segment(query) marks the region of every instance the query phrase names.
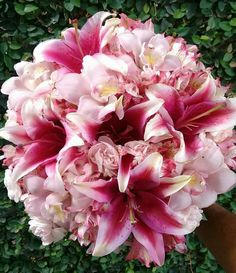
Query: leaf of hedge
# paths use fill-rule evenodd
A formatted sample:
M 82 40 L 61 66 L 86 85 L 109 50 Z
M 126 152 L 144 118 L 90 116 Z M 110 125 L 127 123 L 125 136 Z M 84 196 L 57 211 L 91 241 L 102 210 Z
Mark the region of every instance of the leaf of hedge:
M 74 6 L 79 8 L 81 4 L 80 0 L 70 0 L 70 3 L 74 5 Z
M 30 13 L 35 11 L 39 9 L 36 5 L 31 4 L 27 4 L 24 8 L 24 12 L 26 13 Z
M 179 19 L 183 17 L 184 17 L 185 13 L 186 12 L 180 9 L 176 9 L 173 14 L 173 16 L 175 19 Z
M 73 10 L 74 6 L 72 3 L 68 2 L 64 2 L 64 5 L 65 9 L 69 11 L 70 12 Z
M 22 46 L 23 45 L 19 43 L 12 41 L 14 42 L 10 42 L 9 45 L 9 47 L 14 50 L 17 50 L 21 48 Z
M 210 17 L 208 21 L 208 27 L 211 29 L 215 28 L 216 25 L 216 21 L 214 17 Z
M 223 56 L 223 60 L 226 62 L 228 62 L 233 58 L 233 54 L 231 53 L 227 53 L 229 52 L 225 53 L 224 58 Z
M 234 77 L 236 75 L 235 70 L 235 69 L 228 67 L 225 69 L 226 74 L 232 77 Z
M 136 8 L 138 12 L 141 12 L 143 8 L 145 1 L 141 0 L 137 0 L 136 3 Z
M 201 44 L 201 40 L 199 36 L 197 35 L 192 35 L 192 38 L 191 36 L 193 43 L 197 44 Z
M 232 18 L 229 23 L 230 25 L 236 27 L 236 18 Z
M 223 30 L 227 32 L 227 31 L 231 31 L 232 28 L 231 27 L 228 21 L 223 21 L 219 23 L 219 27 Z
M 236 10 L 236 2 L 230 2 L 231 7 L 235 10 Z
M 218 3 L 218 7 L 221 12 L 224 11 L 226 4 L 224 1 L 219 1 Z
M 14 8 L 16 12 L 20 15 L 25 15 L 24 6 L 23 4 L 18 3 L 14 3 Z
M 86 10 L 88 13 L 92 15 L 96 13 L 97 11 L 98 13 L 98 7 L 96 6 L 89 6 Z
M 149 3 L 145 3 L 144 7 L 143 8 L 144 13 L 148 14 L 147 13 L 149 12 L 150 8 L 151 7 L 147 4 Z
M 114 9 L 121 9 L 122 7 L 122 2 L 124 1 L 116 0 L 108 0 L 106 1 L 109 6 Z
M 12 60 L 8 55 L 4 54 L 4 58 L 3 56 L 4 62 L 5 64 L 8 69 L 11 70 L 13 67 L 13 61 Z
M 213 1 L 205 0 L 201 0 L 200 3 L 200 8 L 203 9 L 210 9 L 211 8 L 213 3 L 211 2 Z
M 3 55 L 4 54 L 7 52 L 8 46 L 6 42 L 2 42 L 1 44 L 0 42 L 0 51 Z

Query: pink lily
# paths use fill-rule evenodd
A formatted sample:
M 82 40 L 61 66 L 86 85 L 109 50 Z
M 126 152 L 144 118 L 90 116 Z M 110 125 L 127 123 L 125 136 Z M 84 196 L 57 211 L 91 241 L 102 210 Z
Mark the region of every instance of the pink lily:
M 80 73 L 82 66 L 83 57 L 87 55 L 92 55 L 96 53 L 100 52 L 101 48 L 102 39 L 105 34 L 107 30 L 102 24 L 106 18 L 112 15 L 111 13 L 107 12 L 97 12 L 94 16 L 90 18 L 80 31 L 76 28 L 70 28 L 63 32 L 63 39 L 54 39 L 46 41 L 41 43 L 35 48 L 34 53 L 34 57 L 36 62 L 46 61 L 50 62 L 54 62 L 67 68 L 72 72 Z
M 193 99 L 189 101 L 190 105 L 184 105 L 181 97 L 175 89 L 169 86 L 162 84 L 156 84 L 149 87 L 146 92 L 147 97 L 152 101 L 154 98 L 163 99 L 164 103 L 164 107 L 160 109 L 161 114 L 168 123 L 169 125 L 174 127 L 174 129 L 182 133 L 184 138 L 186 149 L 192 150 L 194 147 L 198 150 L 201 145 L 202 147 L 201 141 L 199 138 L 199 134 L 203 132 L 212 132 L 227 129 L 233 126 L 236 118 L 236 99 L 227 99 L 219 101 L 210 101 L 208 97 L 202 98 L 208 93 L 204 91 L 202 94 L 199 89 L 199 95 L 204 101 L 198 102 L 197 94 L 195 98 L 197 103 L 193 104 Z M 154 129 L 156 124 L 151 124 Z
M 93 182 L 80 183 L 75 186 L 80 192 L 93 199 L 99 202 L 108 202 L 108 206 L 102 214 L 100 219 L 97 238 L 94 250 L 92 255 L 101 256 L 109 254 L 127 240 L 131 233 L 133 234 L 136 239 L 146 250 L 154 262 L 160 265 L 164 263 L 164 246 L 162 236 L 163 233 L 177 235 L 181 235 L 191 232 L 182 225 L 181 220 L 168 206 L 165 201 L 165 198 L 181 189 L 190 180 L 191 176 L 180 176 L 173 178 L 159 178 L 163 159 L 159 153 L 152 153 L 140 164 L 131 170 L 133 156 L 127 154 L 121 157 L 117 180 L 114 179 L 110 181 L 100 180 Z
M 0 130 L 0 136 L 12 142 L 17 145 L 23 146 L 24 154 L 15 165 L 11 175 L 11 183 L 14 183 L 25 175 L 37 168 L 39 166 L 48 164 L 54 161 L 58 155 L 62 154 L 67 149 L 73 146 L 79 146 L 83 144 L 83 141 L 71 131 L 69 127 L 65 124 L 59 123 L 49 120 L 43 116 L 40 108 L 36 101 L 29 100 L 23 105 L 21 114 L 22 116 L 22 125 L 17 124 L 13 126 L 10 125 Z

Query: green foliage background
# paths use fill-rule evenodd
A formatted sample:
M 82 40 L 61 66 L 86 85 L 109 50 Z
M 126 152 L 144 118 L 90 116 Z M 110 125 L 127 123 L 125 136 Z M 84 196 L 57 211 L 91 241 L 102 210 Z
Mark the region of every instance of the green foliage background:
M 202 61 L 208 66 L 212 67 L 215 77 L 220 77 L 225 84 L 230 84 L 235 92 L 236 68 L 236 2 L 224 0 L 203 0 L 199 1 L 175 0 L 164 1 L 158 0 L 147 1 L 143 0 L 105 0 L 101 1 L 95 0 L 35 0 L 0 0 L 0 60 L 0 82 L 14 75 L 13 65 L 20 60 L 31 60 L 33 48 L 41 41 L 55 36 L 59 37 L 61 31 L 68 26 L 68 19 L 78 18 L 80 26 L 85 22 L 86 18 L 98 11 L 104 10 L 124 12 L 131 17 L 143 20 L 151 18 L 155 24 L 156 31 L 183 37 L 190 43 L 194 43 L 198 45 L 202 54 Z M 207 249 L 203 247 L 194 234 L 187 237 L 189 252 L 185 254 L 172 253 L 167 256 L 166 264 L 160 268 L 152 267 L 147 269 L 136 262 L 124 263 L 126 249 L 122 249 L 120 253 L 98 258 L 87 255 L 85 249 L 80 247 L 76 242 L 72 242 L 66 239 L 49 247 L 42 247 L 39 240 L 28 232 L 28 219 L 24 212 L 22 204 L 16 204 L 8 200 L 3 183 L 4 170 L 0 171 L 0 272 L 25 273 L 40 272 L 44 273 L 77 272 L 81 273 L 85 272 L 136 273 L 152 272 L 165 273 L 195 273 L 224 272 L 217 264 L 214 258 Z M 236 211 L 236 192 L 233 191 L 219 197 L 219 202 L 232 211 Z M 1 94 L 0 101 L 0 125 L 4 123 L 4 114 L 6 110 L 6 98 Z

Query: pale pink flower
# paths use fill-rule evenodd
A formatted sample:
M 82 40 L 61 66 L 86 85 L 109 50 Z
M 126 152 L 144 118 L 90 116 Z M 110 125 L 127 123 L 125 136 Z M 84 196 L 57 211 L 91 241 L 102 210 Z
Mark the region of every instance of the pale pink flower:
M 119 156 L 117 149 L 114 144 L 109 138 L 105 137 L 100 137 L 97 144 L 93 145 L 89 150 L 88 155 L 89 159 L 95 164 L 97 165 L 98 171 L 100 173 L 105 177 L 111 177 L 116 175 L 118 170 Z
M 1 92 L 5 94 L 9 95 L 8 100 L 8 108 L 16 111 L 20 111 L 23 104 L 27 99 L 35 97 L 44 96 L 48 95 L 52 90 L 52 83 L 50 77 L 52 73 L 56 68 L 55 64 L 45 62 L 37 63 L 33 63 L 23 61 L 15 65 L 15 69 L 19 77 L 13 77 L 9 79 L 2 85 Z
M 188 184 L 179 191 L 170 197 L 170 206 L 176 210 L 180 210 L 186 208 L 192 204 L 196 204 L 199 208 L 203 208 L 209 206 L 215 202 L 217 198 L 217 194 L 225 192 L 231 189 L 236 183 L 236 174 L 228 168 L 224 162 L 224 157 L 219 147 L 212 141 L 208 139 L 206 143 L 205 149 L 193 160 L 184 166 L 184 174 L 191 175 L 191 179 Z
M 44 245 L 48 245 L 52 243 L 52 242 L 56 242 L 60 240 L 65 236 L 67 231 L 65 228 L 58 226 L 51 221 L 44 219 L 46 218 L 33 217 L 29 222 L 30 227 L 29 228 L 32 233 L 37 236 L 41 238 L 43 246 Z

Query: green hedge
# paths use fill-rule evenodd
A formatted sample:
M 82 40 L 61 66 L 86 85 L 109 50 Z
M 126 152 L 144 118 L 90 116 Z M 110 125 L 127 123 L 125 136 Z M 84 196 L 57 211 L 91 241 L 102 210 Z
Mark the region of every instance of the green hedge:
M 31 60 L 33 49 L 38 42 L 51 37 L 59 36 L 62 29 L 67 27 L 69 18 L 78 18 L 80 26 L 85 22 L 87 17 L 100 10 L 104 10 L 124 12 L 133 18 L 140 18 L 144 20 L 152 18 L 157 32 L 163 32 L 176 36 L 182 36 L 190 43 L 194 43 L 198 45 L 202 54 L 202 61 L 208 66 L 212 67 L 214 75 L 221 78 L 225 84 L 231 83 L 233 92 L 235 89 L 234 83 L 236 78 L 236 56 L 235 51 L 236 37 L 236 2 L 221 0 L 182 1 L 171 0 L 167 1 L 123 0 L 106 0 L 102 1 L 94 0 L 53 0 L 49 1 L 43 0 L 0 0 L 0 60 L 0 82 L 14 75 L 13 64 L 21 60 Z M 77 272 L 85 272 L 134 273 L 154 272 L 165 273 L 193 273 L 223 272 L 207 249 L 203 247 L 194 235 L 188 236 L 189 253 L 180 255 L 174 252 L 167 256 L 166 264 L 160 268 L 155 267 L 147 269 L 136 262 L 124 263 L 124 257 L 127 249 L 122 249 L 119 254 L 114 254 L 101 258 L 92 257 L 86 254 L 85 249 L 80 247 L 76 242 L 65 240 L 47 247 L 42 247 L 39 240 L 28 232 L 28 219 L 24 212 L 22 204 L 16 204 L 8 200 L 3 183 L 4 170 L 1 170 L 0 175 L 0 272 L 23 273 L 40 272 L 44 273 Z M 236 212 L 236 191 L 221 196 L 219 200 L 223 205 L 231 210 Z M 4 124 L 4 113 L 6 109 L 6 98 L 2 95 L 0 99 L 0 123 Z

